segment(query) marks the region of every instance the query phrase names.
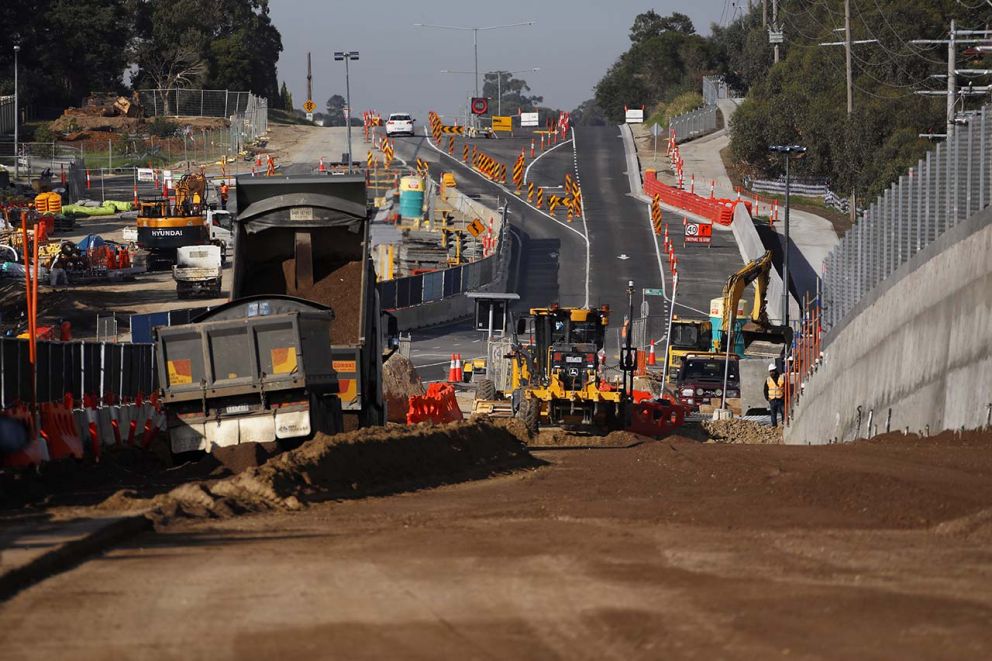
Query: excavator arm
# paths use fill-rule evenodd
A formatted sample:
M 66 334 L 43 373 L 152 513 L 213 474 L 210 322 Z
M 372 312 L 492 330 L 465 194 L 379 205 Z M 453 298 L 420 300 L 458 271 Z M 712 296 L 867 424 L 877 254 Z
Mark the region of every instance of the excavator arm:
M 734 312 L 747 286 L 753 282 L 755 286 L 755 298 L 751 314 L 751 320 L 763 326 L 768 326 L 768 321 L 766 307 L 766 295 L 772 261 L 772 251 L 767 251 L 763 256 L 750 262 L 737 272 L 729 277 L 723 290 L 723 307 L 722 328 L 727 329 L 731 328 L 731 316 Z

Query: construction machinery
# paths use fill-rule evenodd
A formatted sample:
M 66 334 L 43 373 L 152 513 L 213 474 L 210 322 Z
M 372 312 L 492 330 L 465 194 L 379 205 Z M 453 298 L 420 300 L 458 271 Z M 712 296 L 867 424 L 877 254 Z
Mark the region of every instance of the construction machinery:
M 490 378 L 480 380 L 477 385 L 477 411 L 494 415 L 505 414 L 508 408 L 533 434 L 542 426 L 559 426 L 570 430 L 603 433 L 623 428 L 651 435 L 662 435 L 681 422 L 681 407 L 669 400 L 651 401 L 649 394 L 643 392 L 636 405 L 633 385 L 636 357 L 629 323 L 625 323 L 625 343 L 620 348 L 619 367 L 622 375 L 620 383 L 612 383 L 604 374 L 606 328 L 609 323 L 609 308 L 563 307 L 552 305 L 546 308 L 531 308 L 528 316 L 517 320 L 514 337 L 504 358 L 509 359 L 508 391 L 499 392 Z M 528 332 L 532 341 L 525 346 L 519 339 Z M 632 286 L 627 294 L 632 301 Z
M 157 328 L 157 362 L 173 453 L 251 442 L 306 438 L 317 432 L 331 433 L 364 426 L 385 424 L 386 414 L 382 383 L 382 363 L 397 347 L 395 317 L 380 311 L 370 250 L 370 223 L 363 175 L 333 177 L 292 175 L 261 178 L 238 177 L 234 270 L 230 303 L 211 310 L 188 325 Z
M 676 314 L 672 317 L 671 330 L 671 338 L 668 344 L 667 367 L 667 381 L 674 382 L 685 355 L 709 351 L 712 340 L 712 323 L 708 320 L 679 318 Z
M 713 352 L 726 351 L 728 335 L 727 330 L 733 328 L 731 332 L 735 334 L 734 351 L 742 358 L 746 349 L 753 341 L 760 339 L 782 344 L 786 341 L 788 333 L 786 328 L 772 325 L 767 316 L 767 291 L 770 271 L 773 265 L 771 251 L 766 251 L 763 256 L 750 262 L 729 277 L 724 287 L 722 299 L 715 299 L 711 304 L 712 338 L 711 343 Z M 753 283 L 755 290 L 754 301 L 750 315 L 740 323 L 743 304 L 741 298 L 747 286 Z
M 201 174 L 187 174 L 181 178 L 175 188 L 176 194 L 174 203 L 167 197 L 150 198 L 139 201 L 139 211 L 136 219 L 138 247 L 149 252 L 149 267 L 175 264 L 177 247 L 203 245 L 210 242 L 210 233 L 205 214 L 206 178 Z
M 177 297 L 181 299 L 194 296 L 220 297 L 221 293 L 222 281 L 222 262 L 223 258 L 221 248 L 215 245 L 184 246 L 177 249 L 177 263 L 172 268 L 172 276 L 176 283 Z

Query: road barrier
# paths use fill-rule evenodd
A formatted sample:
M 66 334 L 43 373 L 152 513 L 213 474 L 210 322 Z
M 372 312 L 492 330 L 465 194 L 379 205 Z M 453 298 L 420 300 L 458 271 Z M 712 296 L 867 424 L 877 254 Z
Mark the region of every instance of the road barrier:
M 664 184 L 657 179 L 656 171 L 652 169 L 645 170 L 643 187 L 646 194 L 653 198 L 657 197 L 661 203 L 675 207 L 724 226 L 730 226 L 733 221 L 734 210 L 738 204 L 743 204 L 750 214 L 751 208 L 750 202 L 743 200 L 732 200 L 724 198 L 712 198 L 704 197 Z

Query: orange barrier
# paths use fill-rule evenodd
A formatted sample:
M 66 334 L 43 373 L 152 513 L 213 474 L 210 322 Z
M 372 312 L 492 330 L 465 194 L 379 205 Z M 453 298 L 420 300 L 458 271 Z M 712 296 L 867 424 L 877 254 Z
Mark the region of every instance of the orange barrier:
M 41 431 L 47 441 L 51 459 L 55 460 L 71 456 L 80 460 L 83 456 L 83 447 L 77 427 L 71 411 L 63 404 L 42 403 L 40 407 Z
M 24 405 L 17 405 L 5 411 L 6 417 L 20 421 L 28 431 L 29 442 L 27 446 L 20 451 L 10 454 L 0 454 L 0 465 L 13 468 L 20 468 L 35 465 L 39 465 L 49 459 L 47 444 L 43 437 L 36 431 L 32 415 L 28 407 Z
M 728 226 L 732 223 L 734 211 L 737 204 L 744 204 L 750 214 L 751 204 L 747 201 L 738 201 L 722 198 L 712 198 L 700 196 L 663 183 L 658 181 L 655 170 L 647 169 L 644 175 L 644 192 L 651 197 L 657 196 L 663 203 L 674 206 L 722 225 Z
M 631 421 L 626 430 L 642 435 L 654 437 L 660 437 L 665 436 L 684 423 L 685 415 L 685 409 L 680 405 L 675 403 L 668 399 L 658 400 L 646 399 L 637 403 L 633 407 Z
M 421 422 L 444 423 L 458 421 L 463 419 L 463 415 L 457 403 L 454 387 L 450 384 L 438 383 L 431 383 L 424 396 L 410 396 L 409 405 L 407 416 L 407 424 L 416 424 Z

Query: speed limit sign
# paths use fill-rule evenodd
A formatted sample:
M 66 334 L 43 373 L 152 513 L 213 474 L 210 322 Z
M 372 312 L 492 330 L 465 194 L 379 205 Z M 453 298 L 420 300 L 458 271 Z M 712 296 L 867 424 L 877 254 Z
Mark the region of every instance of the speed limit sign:
M 689 237 L 690 236 L 699 236 L 699 228 L 698 224 L 694 223 L 688 223 L 685 227 L 685 236 Z
M 684 232 L 684 239 L 686 243 L 699 243 L 708 244 L 711 242 L 712 228 L 711 224 L 701 223 L 692 223 L 686 222 Z

